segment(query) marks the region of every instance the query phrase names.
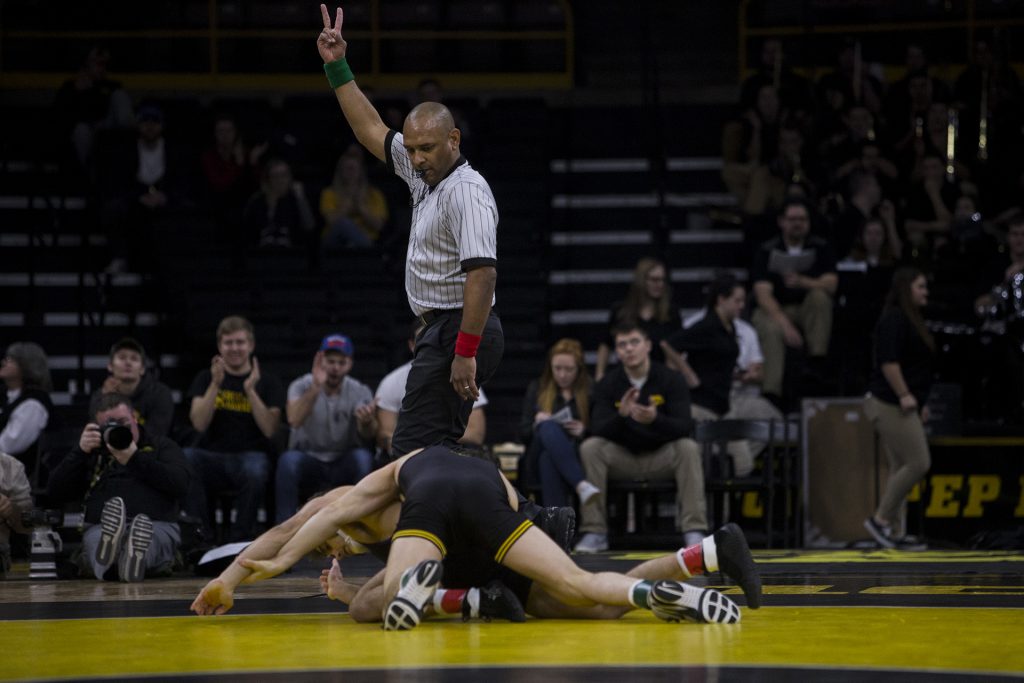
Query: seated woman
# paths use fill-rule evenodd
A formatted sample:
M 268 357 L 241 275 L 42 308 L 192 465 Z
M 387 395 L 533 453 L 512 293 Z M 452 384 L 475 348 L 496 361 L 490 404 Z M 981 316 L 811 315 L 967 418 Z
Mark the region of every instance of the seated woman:
M 322 243 L 329 248 L 352 247 L 369 247 L 378 241 L 382 229 L 388 218 L 388 206 L 382 191 L 368 182 L 365 165 L 360 147 L 353 146 L 339 158 L 331 185 L 323 189 L 320 196 L 320 211 L 325 223 Z
M 584 365 L 582 346 L 577 340 L 564 338 L 555 343 L 548 352 L 546 364 L 540 378 L 531 382 L 526 393 L 520 425 L 520 436 L 528 448 L 525 458 L 524 479 L 539 479 L 544 506 L 569 506 L 570 491 L 575 490 L 582 506 L 600 490 L 586 479 L 579 460 L 578 445 L 585 432 L 589 416 L 589 394 L 591 381 Z
M 30 478 L 35 470 L 38 439 L 48 424 L 53 408 L 49 394 L 52 387 L 46 354 L 39 345 L 31 342 L 15 342 L 8 347 L 0 365 L 0 378 L 4 383 L 6 391 L 0 398 L 0 451 L 13 456 L 22 462 Z

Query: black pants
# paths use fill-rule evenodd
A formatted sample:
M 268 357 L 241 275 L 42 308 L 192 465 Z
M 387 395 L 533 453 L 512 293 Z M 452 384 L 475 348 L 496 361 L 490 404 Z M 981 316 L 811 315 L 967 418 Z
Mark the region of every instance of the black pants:
M 392 441 L 391 458 L 395 459 L 415 449 L 443 443 L 453 446 L 465 433 L 474 400 L 462 398 L 452 387 L 450 381 L 451 367 L 462 314 L 461 309 L 439 313 L 421 332 L 416 341 L 413 361 Z M 492 310 L 488 318 L 476 356 L 476 383 L 479 388 L 492 376 L 499 364 L 504 350 L 504 339 L 500 320 Z

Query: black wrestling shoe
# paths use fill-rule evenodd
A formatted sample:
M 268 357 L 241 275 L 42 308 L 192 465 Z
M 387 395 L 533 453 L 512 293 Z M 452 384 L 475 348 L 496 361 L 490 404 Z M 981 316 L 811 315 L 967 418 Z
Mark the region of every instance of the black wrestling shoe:
M 490 582 L 484 587 L 478 589 L 480 597 L 479 612 L 480 618 L 488 622 L 495 618 L 517 623 L 525 622 L 526 618 L 524 608 L 519 599 L 513 592 L 499 580 L 495 579 Z M 465 622 L 471 618 L 471 608 L 468 599 L 463 601 L 462 615 Z
M 668 622 L 690 621 L 704 623 L 738 623 L 741 617 L 738 605 L 723 594 L 713 589 L 702 588 L 676 581 L 660 580 L 653 585 L 648 599 L 649 607 L 658 618 Z
M 719 569 L 742 588 L 749 608 L 757 609 L 761 606 L 762 584 L 759 571 L 753 559 L 742 529 L 734 523 L 728 523 L 713 533 Z
M 425 560 L 405 571 L 402 577 L 402 584 L 395 597 L 388 605 L 384 617 L 382 628 L 387 631 L 400 630 L 410 630 L 419 624 L 423 614 L 424 606 L 430 602 L 441 580 L 443 572 L 441 563 L 435 560 Z
M 550 507 L 542 509 L 537 518 L 533 520 L 536 525 L 550 537 L 568 554 L 572 552 L 572 542 L 574 537 L 576 525 L 576 513 L 572 507 Z
M 574 537 L 576 524 L 576 513 L 572 507 L 543 507 L 526 498 L 520 492 L 518 509 L 531 521 L 551 538 L 568 554 L 572 552 L 572 541 Z

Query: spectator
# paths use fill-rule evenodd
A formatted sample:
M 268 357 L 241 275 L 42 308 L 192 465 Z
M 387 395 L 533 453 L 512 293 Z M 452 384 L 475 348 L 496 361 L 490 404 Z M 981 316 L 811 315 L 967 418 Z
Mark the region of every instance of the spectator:
M 933 104 L 950 102 L 950 89 L 946 83 L 929 75 L 928 66 L 922 50 L 914 44 L 907 46 L 907 71 L 905 77 L 891 86 L 887 95 L 885 106 L 887 124 L 897 151 L 902 152 L 911 148 L 915 138 L 923 135 L 925 121 Z
M 212 145 L 203 151 L 200 159 L 208 204 L 223 232 L 225 241 L 236 244 L 239 234 L 242 211 L 248 198 L 257 186 L 257 163 L 267 148 L 266 143 L 247 150 L 240 133 L 236 120 L 229 114 L 219 114 L 215 117 Z
M 832 323 L 832 299 L 837 283 L 834 251 L 828 242 L 810 234 L 810 209 L 802 200 L 789 200 L 782 207 L 778 220 L 780 235 L 764 243 L 756 254 L 752 272 L 753 289 L 757 305 L 752 320 L 765 351 L 764 391 L 777 398 L 782 396 L 786 347 L 805 348 L 809 362 L 819 366 L 823 364 L 829 345 Z M 822 372 L 823 368 L 812 368 Z
M 253 354 L 255 347 L 254 331 L 250 321 L 238 316 L 228 316 L 219 323 L 216 334 L 218 353 L 211 361 L 210 368 L 199 372 L 194 379 L 188 392 L 191 425 L 200 435 L 196 447 L 184 450 L 197 478 L 186 502 L 186 509 L 193 516 L 203 520 L 207 539 L 214 537 L 207 503 L 224 491 L 235 491 L 236 518 L 230 527 L 230 541 L 238 541 L 254 538 L 257 512 L 268 479 L 270 440 L 278 430 L 285 394 L 276 378 L 261 373 L 257 358 Z
M 10 543 L 12 531 L 21 534 L 29 534 L 32 530 L 23 524 L 22 514 L 32 509 L 31 487 L 23 463 L 12 456 L 0 451 L 0 579 L 6 578 L 6 574 L 10 571 L 12 556 Z
M 731 273 L 716 277 L 709 285 L 705 315 L 691 326 L 673 334 L 665 344 L 671 348 L 669 365 L 681 371 L 690 390 L 691 404 L 691 416 L 698 421 L 718 420 L 730 416 L 730 397 L 733 378 L 740 350 L 735 324 L 746 304 L 746 291 Z M 745 440 L 728 443 L 728 451 L 732 461 L 734 474 L 746 477 L 753 469 L 753 457 Z
M 942 155 L 928 152 L 921 160 L 919 173 L 906 198 L 905 223 L 908 239 L 923 260 L 930 261 L 934 256 L 934 251 L 949 238 L 956 198 L 960 194 L 956 183 L 947 178 L 945 164 Z
M 764 359 L 757 333 L 753 326 L 738 316 L 733 322 L 736 331 L 739 348 L 735 372 L 729 398 L 730 409 L 726 417 L 732 419 L 765 420 L 781 420 L 783 416 L 776 406 L 763 397 L 761 390 Z M 707 313 L 705 308 L 684 319 L 684 328 L 691 327 L 705 317 Z M 749 449 L 752 456 L 757 454 L 765 447 L 763 443 L 749 442 Z
M 745 104 L 755 101 L 761 88 L 766 85 L 772 86 L 777 90 L 781 104 L 785 109 L 798 115 L 801 119 L 813 112 L 815 107 L 813 90 L 809 81 L 794 71 L 786 58 L 782 41 L 777 38 L 769 37 L 763 42 L 757 71 L 744 81 L 741 88 L 740 102 Z
M 958 136 L 953 158 L 948 157 L 948 138 L 950 122 L 950 109 L 945 103 L 933 102 L 927 110 L 923 122 L 923 127 L 918 136 L 916 132 L 911 145 L 903 151 L 902 164 L 905 175 L 919 176 L 923 171 L 922 166 L 927 157 L 938 157 L 944 169 L 950 164 L 957 178 L 962 180 L 971 178 L 971 169 L 964 161 L 966 153 L 964 136 Z
M 109 374 L 101 387 L 91 396 L 89 412 L 94 415 L 102 395 L 119 394 L 127 396 L 131 399 L 137 422 L 146 428 L 147 434 L 164 437 L 169 435 L 173 417 L 174 406 L 170 388 L 147 373 L 145 351 L 141 343 L 131 337 L 125 337 L 116 342 L 111 348 L 107 368 Z
M 834 337 L 836 341 L 836 355 L 840 362 L 839 377 L 841 395 L 862 395 L 866 389 L 871 366 L 871 333 L 879 317 L 894 272 L 899 261 L 899 240 L 889 222 L 873 215 L 863 221 L 849 254 L 837 264 L 838 282 L 837 286 Z
M 377 433 L 377 446 L 386 457 L 391 451 L 391 441 L 405 393 L 406 384 L 412 365 L 411 360 L 392 371 L 384 377 L 378 386 L 375 397 L 378 428 Z M 481 386 L 478 398 L 474 401 L 464 434 L 458 441 L 460 445 L 471 447 L 483 447 L 486 437 L 486 417 L 484 408 L 489 402 Z M 410 352 L 414 351 L 416 338 L 421 327 L 421 322 L 417 318 L 410 327 L 407 343 Z
M 750 181 L 750 187 L 743 209 L 749 215 L 759 215 L 769 212 L 774 213 L 784 201 L 787 186 L 793 183 L 800 183 L 813 190 L 818 184 L 820 175 L 814 162 L 805 151 L 804 138 L 802 133 L 797 127 L 784 126 L 780 129 L 777 141 L 777 148 L 767 163 L 754 169 Z
M 119 394 L 105 394 L 98 402 L 92 421 L 85 426 L 77 446 L 59 462 L 50 474 L 47 493 L 56 501 L 70 502 L 84 499 L 85 521 L 78 564 L 83 574 L 102 580 L 112 577 L 111 568 L 117 563 L 116 574 L 122 582 L 139 582 L 148 574 L 170 575 L 181 537 L 178 524 L 180 500 L 188 489 L 190 473 L 181 449 L 168 438 L 148 434 L 135 419 L 134 409 L 129 398 Z
M 108 49 L 97 46 L 91 48 L 75 77 L 64 82 L 56 94 L 55 105 L 58 116 L 63 120 L 79 163 L 85 168 L 89 167 L 94 148 L 97 131 L 106 129 L 131 128 L 135 123 L 134 113 L 131 98 L 118 82 L 107 77 L 111 56 Z
M 1024 272 L 1024 212 L 1013 215 L 1008 223 L 1004 248 L 991 256 L 990 263 L 986 264 L 979 278 L 979 285 L 976 290 L 975 310 L 980 317 L 996 313 L 1010 313 L 1010 311 L 992 311 L 993 307 L 1000 303 L 994 290 L 1005 288 L 1016 274 Z M 1023 314 L 1023 310 L 1011 312 L 1015 316 Z
M 0 451 L 13 456 L 22 462 L 30 474 L 35 471 L 38 455 L 38 440 L 51 421 L 54 407 L 49 396 L 52 386 L 46 354 L 40 346 L 32 342 L 15 342 L 8 347 L 0 365 L 0 375 L 7 391 L 0 397 Z
M 930 75 L 930 61 L 923 47 L 917 43 L 907 43 L 905 50 L 905 64 L 904 77 L 888 86 L 884 102 L 886 117 L 890 127 L 898 126 L 900 132 L 904 132 L 908 126 L 913 129 L 914 112 L 924 113 L 932 101 L 948 102 L 951 96 L 949 85 L 944 81 Z
M 575 339 L 560 339 L 549 349 L 544 369 L 539 380 L 532 380 L 526 391 L 520 423 L 520 437 L 527 449 L 520 475 L 527 481 L 539 480 L 543 506 L 565 507 L 571 504 L 570 492 L 575 491 L 583 507 L 600 491 L 585 476 L 579 461 L 578 444 L 585 434 L 589 416 L 591 382 L 585 366 L 582 347 Z
M 924 426 L 928 419 L 927 399 L 930 392 L 935 343 L 920 311 L 928 304 L 928 285 L 925 276 L 916 268 L 903 268 L 895 273 L 883 313 L 875 330 L 875 360 L 864 411 L 875 426 L 890 463 L 888 479 L 874 515 L 864 521 L 864 526 L 882 547 L 921 551 L 925 547 L 917 540 L 903 535 L 901 509 L 912 488 L 930 469 L 930 454 Z
M 115 138 L 98 153 L 98 176 L 104 201 L 100 218 L 110 239 L 113 260 L 107 268 L 108 272 L 121 272 L 127 267 L 142 269 L 152 265 L 154 250 L 151 242 L 155 222 L 169 211 L 186 206 L 189 202 L 189 186 L 194 160 L 188 159 L 182 150 L 164 139 L 164 112 L 155 104 L 142 104 L 137 112 L 138 130 L 135 139 Z
M 730 193 L 736 196 L 741 206 L 746 206 L 753 176 L 758 169 L 769 162 L 779 146 L 778 140 L 780 125 L 784 118 L 781 109 L 777 92 L 772 85 L 763 85 L 759 89 L 755 100 L 747 104 L 741 115 L 724 126 L 722 136 L 723 180 Z
M 613 305 L 609 317 L 609 328 L 628 323 L 638 325 L 643 328 L 652 345 L 651 359 L 657 362 L 664 362 L 664 354 L 659 342 L 680 328 L 681 322 L 678 310 L 673 302 L 668 270 L 663 262 L 654 258 L 642 258 L 636 264 L 631 285 L 624 300 Z M 599 344 L 595 376 L 598 382 L 602 379 L 609 363 L 611 338 Z
M 967 68 L 957 77 L 954 88 L 954 98 L 959 114 L 959 137 L 964 144 L 961 159 L 982 162 L 976 165 L 987 175 L 986 196 L 991 197 L 989 205 L 1000 210 L 1019 204 L 1024 185 L 1024 171 L 1020 162 L 1024 146 L 1024 91 L 1011 59 L 1006 41 L 1000 41 L 993 36 L 985 36 L 976 41 Z M 984 149 L 981 144 L 981 122 L 983 118 L 986 124 Z
M 938 305 L 933 307 L 934 313 L 945 321 L 958 320 L 969 323 L 974 321 L 975 298 L 978 279 L 991 263 L 993 255 L 998 252 L 999 244 L 990 231 L 972 196 L 965 194 L 956 199 L 950 224 L 949 239 L 936 246 L 933 279 L 930 285 L 933 301 Z
M 307 244 L 315 223 L 313 214 L 301 183 L 294 180 L 290 165 L 282 159 L 274 159 L 267 162 L 264 171 L 260 190 L 250 197 L 243 212 L 243 228 L 248 243 L 254 243 L 260 246 L 303 246 Z
M 888 147 L 883 140 L 883 136 L 878 130 L 874 116 L 863 105 L 854 105 L 848 109 L 843 119 L 846 127 L 844 131 L 826 142 L 825 154 L 828 166 L 833 170 L 833 179 L 835 183 L 843 183 L 853 173 L 859 170 L 871 173 L 883 187 L 891 188 L 895 186 L 899 176 L 899 168 L 890 158 L 891 154 Z
M 320 197 L 320 212 L 325 222 L 323 245 L 328 248 L 347 247 L 365 248 L 377 243 L 389 215 L 387 202 L 381 190 L 369 183 L 361 146 L 353 145 L 339 158 L 331 185 L 322 191 Z
M 465 155 L 472 158 L 477 150 L 475 146 L 475 139 L 473 132 L 476 125 L 471 122 L 466 112 L 460 107 L 453 104 L 445 95 L 443 87 L 439 80 L 432 77 L 422 79 L 418 84 L 416 91 L 416 104 L 427 102 L 433 102 L 444 104 L 450 111 L 456 127 L 461 131 L 461 141 L 460 148 Z M 402 126 L 392 126 L 397 130 Z
M 684 532 L 684 546 L 698 542 L 707 526 L 703 469 L 699 447 L 689 436 L 692 428 L 689 393 L 682 375 L 650 359 L 651 341 L 644 329 L 635 323 L 626 322 L 614 328 L 615 349 L 622 363 L 595 385 L 590 422 L 590 435 L 579 448 L 587 480 L 600 490 L 592 503 L 582 507 L 582 537 L 575 547 L 576 552 L 587 554 L 608 549 L 608 528 L 605 493 L 609 479 L 674 479 L 677 486 L 678 524 Z
M 857 169 L 850 174 L 847 181 L 849 192 L 848 198 L 838 216 L 833 216 L 830 240 L 838 256 L 845 256 L 851 252 L 866 220 L 877 215 L 881 217 L 890 250 L 898 257 L 902 250 L 902 241 L 899 237 L 895 222 L 895 208 L 890 200 L 884 199 L 881 185 L 876 175 L 865 169 Z
M 369 447 L 378 431 L 372 392 L 366 385 L 349 376 L 353 363 L 354 346 L 346 335 L 332 334 L 323 339 L 313 361 L 312 371 L 294 380 L 288 388 L 287 418 L 291 431 L 288 450 L 279 457 L 276 473 L 276 522 L 280 523 L 292 516 L 308 494 L 345 484 L 354 484 L 372 470 L 373 457 Z
M 871 65 L 863 60 L 861 43 L 853 38 L 847 38 L 840 43 L 837 55 L 837 64 L 835 69 L 821 77 L 817 85 L 820 102 L 826 102 L 829 98 L 828 91 L 841 92 L 843 100 L 846 104 L 859 103 L 864 105 L 873 115 L 881 114 L 882 103 L 883 83 L 872 72 Z

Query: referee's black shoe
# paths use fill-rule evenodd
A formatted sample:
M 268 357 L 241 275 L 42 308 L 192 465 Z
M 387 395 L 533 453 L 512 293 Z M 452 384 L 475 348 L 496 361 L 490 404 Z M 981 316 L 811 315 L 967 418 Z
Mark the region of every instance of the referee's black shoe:
M 485 621 L 489 622 L 493 619 L 502 619 L 517 623 L 525 622 L 526 618 L 524 607 L 515 593 L 499 580 L 495 579 L 479 589 L 479 617 Z M 464 599 L 462 615 L 464 621 L 468 621 L 472 616 L 472 609 L 468 599 Z
M 533 502 L 521 497 L 520 502 L 520 509 L 533 523 L 550 537 L 568 554 L 572 552 L 572 542 L 575 534 L 576 524 L 576 513 L 572 507 L 542 507 Z

